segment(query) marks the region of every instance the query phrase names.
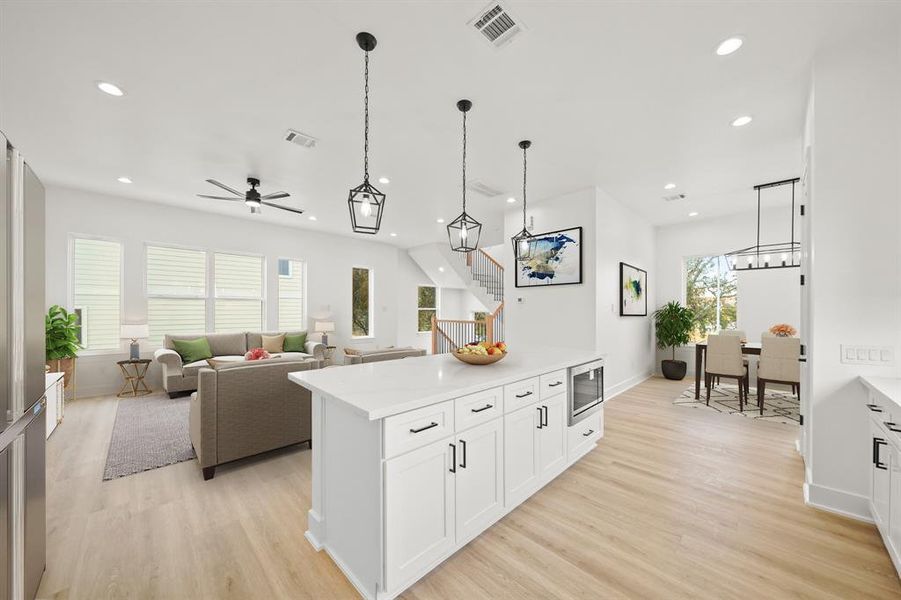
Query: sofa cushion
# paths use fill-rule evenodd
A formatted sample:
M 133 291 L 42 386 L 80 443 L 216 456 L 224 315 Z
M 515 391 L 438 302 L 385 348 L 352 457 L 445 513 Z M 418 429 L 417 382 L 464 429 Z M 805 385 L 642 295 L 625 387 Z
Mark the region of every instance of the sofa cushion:
M 287 352 L 287 351 L 271 355 L 273 358 L 278 357 L 287 360 L 301 360 L 307 358 L 313 358 L 313 356 L 304 352 Z
M 307 339 L 307 332 L 302 332 L 298 334 L 285 334 L 283 349 L 286 352 L 305 352 L 305 347 Z
M 243 362 L 245 361 L 244 357 L 240 356 L 224 356 L 220 357 L 214 357 L 206 360 L 210 368 L 217 369 L 225 365 Z
M 418 350 L 417 348 L 409 347 L 393 347 L 377 349 L 364 349 L 344 348 L 345 354 L 364 357 L 374 355 L 408 352 Z
M 210 366 L 208 359 L 196 361 L 183 365 L 183 373 L 184 377 L 195 377 L 201 368 L 209 368 Z M 243 363 L 244 359 L 243 356 L 230 355 L 213 357 L 212 359 L 220 364 L 220 367 L 225 364 L 238 363 Z
M 245 333 L 200 333 L 191 335 L 166 335 L 164 338 L 164 345 L 166 348 L 175 349 L 174 340 L 189 340 L 201 337 L 205 337 L 210 345 L 211 352 L 213 357 L 218 357 L 228 355 L 243 355 L 247 350 L 247 345 Z
M 262 348 L 268 352 L 273 353 L 278 353 L 283 351 L 286 334 L 271 335 L 261 334 Z
M 193 363 L 199 361 L 203 361 L 213 356 L 209 343 L 205 337 L 202 337 L 190 340 L 174 340 L 173 342 L 175 351 L 180 355 L 184 363 Z
M 262 335 L 271 336 L 286 334 L 284 335 L 293 335 L 306 334 L 306 331 L 275 331 L 271 332 L 246 332 L 246 344 L 248 349 L 259 347 L 263 347 L 262 339 Z

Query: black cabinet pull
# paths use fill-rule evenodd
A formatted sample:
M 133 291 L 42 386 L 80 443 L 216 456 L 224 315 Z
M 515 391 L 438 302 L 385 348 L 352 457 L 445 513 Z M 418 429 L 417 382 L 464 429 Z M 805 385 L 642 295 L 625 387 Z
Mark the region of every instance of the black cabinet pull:
M 428 425 L 418 428 L 411 428 L 409 431 L 412 433 L 416 434 L 424 431 L 438 426 L 438 423 L 433 421 Z
M 489 404 L 484 405 L 486 406 L 476 409 L 471 409 L 472 414 L 473 413 L 477 413 L 493 408 L 493 405 Z
M 526 393 L 520 394 L 515 395 L 516 398 L 523 398 L 531 395 L 534 393 L 531 391 L 527 391 Z
M 866 404 L 866 407 L 870 409 L 873 412 L 883 412 L 882 407 L 881 409 L 878 405 L 872 404 Z
M 449 470 L 452 473 L 456 473 L 456 448 L 455 444 L 451 443 L 449 445 L 452 450 L 452 457 L 451 466 Z
M 466 447 L 467 445 L 465 441 L 465 440 L 460 439 L 459 442 L 461 446 L 462 452 L 462 461 L 459 466 L 462 468 L 466 468 Z
M 563 382 L 561 381 L 555 381 L 557 382 L 550 383 L 549 382 L 548 387 L 556 387 L 563 384 Z
M 876 468 L 883 470 L 887 470 L 887 465 L 886 465 L 880 461 L 880 445 L 887 445 L 886 441 L 880 438 L 874 438 L 874 464 Z
M 548 426 L 548 407 L 543 405 L 541 408 L 543 409 L 543 413 L 544 417 L 543 426 L 546 427 Z
M 590 429 L 587 432 L 582 434 L 584 436 L 582 437 L 587 437 L 594 433 L 594 431 Z
M 897 423 L 891 422 L 884 422 L 884 425 L 890 430 L 888 431 L 897 432 L 901 432 L 901 428 L 899 428 L 895 427 Z
M 537 409 L 539 413 L 539 420 L 537 428 L 539 429 L 543 428 L 543 424 L 542 411 L 541 407 L 536 407 L 536 411 Z

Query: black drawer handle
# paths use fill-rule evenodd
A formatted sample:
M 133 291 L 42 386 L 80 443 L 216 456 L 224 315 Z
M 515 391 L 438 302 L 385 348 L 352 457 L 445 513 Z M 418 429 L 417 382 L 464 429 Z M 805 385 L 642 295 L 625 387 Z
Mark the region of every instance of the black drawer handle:
M 462 468 L 466 468 L 466 447 L 467 445 L 465 441 L 461 439 L 459 442 L 461 444 L 462 454 L 462 461 L 459 466 Z
M 455 444 L 451 443 L 449 445 L 452 451 L 452 455 L 451 466 L 449 470 L 452 473 L 456 473 L 456 448 Z
M 417 429 L 411 428 L 409 431 L 412 433 L 416 434 L 424 431 L 438 426 L 438 422 L 432 422 L 428 425 L 424 426 Z
M 886 441 L 880 438 L 874 438 L 873 443 L 873 462 L 876 468 L 883 470 L 887 470 L 887 464 L 880 462 L 880 445 L 887 445 Z
M 883 412 L 882 407 L 881 409 L 878 405 L 872 404 L 866 404 L 866 407 L 870 409 L 873 412 Z
M 544 417 L 543 426 L 546 427 L 548 426 L 548 410 L 547 406 L 542 406 L 543 412 Z
M 587 432 L 582 434 L 584 436 L 582 437 L 587 437 L 594 433 L 594 430 L 589 429 Z
M 532 391 L 528 391 L 522 394 L 516 394 L 515 397 L 518 398 L 523 398 L 532 395 L 533 393 Z
M 884 424 L 890 431 L 895 432 L 901 432 L 901 428 L 899 428 L 895 427 L 896 423 L 892 422 L 884 422 Z
M 473 413 L 477 413 L 493 408 L 493 405 L 489 404 L 488 404 L 484 406 L 484 407 L 476 409 L 471 409 L 472 414 Z
M 563 382 L 561 381 L 556 381 L 556 382 L 548 384 L 548 387 L 555 387 L 563 384 Z

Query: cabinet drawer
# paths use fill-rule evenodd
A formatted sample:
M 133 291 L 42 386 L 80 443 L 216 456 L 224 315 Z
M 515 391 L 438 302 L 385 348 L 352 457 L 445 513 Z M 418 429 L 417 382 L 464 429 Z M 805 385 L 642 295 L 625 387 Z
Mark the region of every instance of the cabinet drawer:
M 603 431 L 603 409 L 597 413 L 568 428 L 567 441 L 567 455 L 569 462 L 579 457 L 602 437 Z
M 384 418 L 384 457 L 389 458 L 417 448 L 450 435 L 454 434 L 454 400 L 444 402 Z
M 504 412 L 509 413 L 539 400 L 539 378 L 535 377 L 504 386 Z
M 567 382 L 567 371 L 564 369 L 541 375 L 539 379 L 540 397 L 542 400 L 562 393 L 566 393 L 568 387 Z
M 867 407 L 869 414 L 879 422 L 894 422 L 894 419 L 901 417 L 899 414 L 893 414 L 892 407 L 892 403 L 888 401 L 881 395 L 870 391 L 868 394 Z
M 479 424 L 487 422 L 503 414 L 503 387 L 498 387 L 489 390 L 461 397 L 454 400 L 455 410 L 455 429 L 459 432 Z

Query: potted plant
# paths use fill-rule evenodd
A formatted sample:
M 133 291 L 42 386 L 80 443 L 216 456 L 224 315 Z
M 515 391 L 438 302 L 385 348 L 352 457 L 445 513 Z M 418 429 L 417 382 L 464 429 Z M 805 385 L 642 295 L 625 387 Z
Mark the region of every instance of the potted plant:
M 74 372 L 74 363 L 78 350 L 82 347 L 79 341 L 79 331 L 78 316 L 57 305 L 53 305 L 49 309 L 45 319 L 45 347 L 47 365 L 52 371 L 64 373 L 64 386 L 68 387 Z
M 687 362 L 675 359 L 675 348 L 690 343 L 690 334 L 695 325 L 695 315 L 690 309 L 675 301 L 671 301 L 654 312 L 657 347 L 661 349 L 672 348 L 672 359 L 664 359 L 661 363 L 661 369 L 665 378 L 673 380 L 681 380 L 685 377 L 687 370 Z

